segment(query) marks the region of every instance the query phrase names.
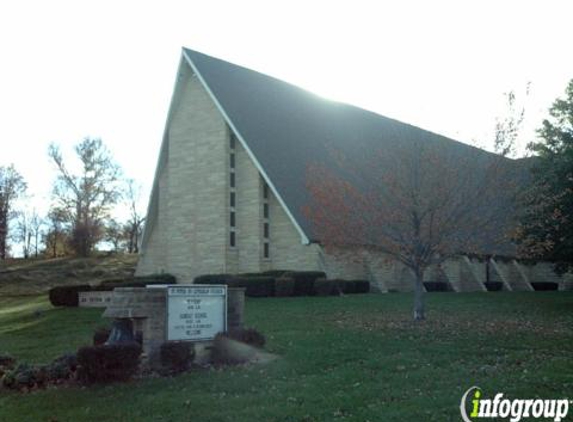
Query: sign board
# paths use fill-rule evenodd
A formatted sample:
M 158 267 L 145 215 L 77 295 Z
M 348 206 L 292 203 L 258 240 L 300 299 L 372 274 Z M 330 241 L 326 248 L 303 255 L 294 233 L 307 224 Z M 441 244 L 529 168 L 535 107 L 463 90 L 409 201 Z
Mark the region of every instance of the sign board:
M 167 287 L 167 340 L 181 340 L 200 341 L 213 339 L 217 333 L 227 330 L 227 285 L 190 285 L 186 286 L 178 285 Z
M 80 307 L 106 307 L 110 305 L 112 300 L 113 291 L 92 291 L 88 292 L 80 292 L 78 300 Z

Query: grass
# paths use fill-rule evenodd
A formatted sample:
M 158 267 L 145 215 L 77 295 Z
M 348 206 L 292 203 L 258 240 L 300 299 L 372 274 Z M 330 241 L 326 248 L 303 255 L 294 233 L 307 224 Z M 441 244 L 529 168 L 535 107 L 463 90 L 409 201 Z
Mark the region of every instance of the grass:
M 81 284 L 96 284 L 106 279 L 125 278 L 133 275 L 138 255 L 99 253 L 87 258 L 64 257 L 47 259 L 43 258 L 0 260 L 0 297 L 10 296 L 37 295 L 45 293 L 52 287 L 58 285 Z
M 463 392 L 473 385 L 479 385 L 487 397 L 499 392 L 514 398 L 562 398 L 571 393 L 573 386 L 573 294 L 569 292 L 522 293 L 428 294 L 429 320 L 418 325 L 410 321 L 411 296 L 407 294 L 370 295 L 318 298 L 273 298 L 246 301 L 247 325 L 255 327 L 267 335 L 267 349 L 282 357 L 268 365 L 197 371 L 173 378 L 137 380 L 129 383 L 89 388 L 71 387 L 52 389 L 22 395 L 4 391 L 0 393 L 0 421 L 114 421 L 264 421 L 268 422 L 321 421 L 460 421 L 459 402 Z M 43 362 L 88 342 L 95 327 L 101 325 L 101 309 L 52 309 L 43 297 L 31 299 L 0 298 L 0 349 L 24 360 Z

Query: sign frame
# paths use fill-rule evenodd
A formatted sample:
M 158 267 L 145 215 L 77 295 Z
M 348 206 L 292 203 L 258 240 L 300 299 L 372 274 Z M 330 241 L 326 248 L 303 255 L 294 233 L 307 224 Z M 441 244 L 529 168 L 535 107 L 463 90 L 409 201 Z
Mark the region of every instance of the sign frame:
M 216 334 L 212 336 L 197 338 L 169 338 L 174 336 L 173 335 L 170 323 L 170 298 L 175 297 L 188 296 L 183 294 L 175 294 L 175 289 L 197 289 L 195 290 L 204 289 L 223 289 L 223 295 L 215 294 L 197 294 L 196 297 L 207 297 L 212 296 L 223 297 L 223 327 L 220 331 L 226 332 L 228 328 L 228 312 L 227 308 L 228 296 L 228 285 L 208 285 L 186 284 L 176 284 L 174 285 L 169 285 L 165 286 L 166 290 L 165 301 L 166 299 L 166 321 L 165 319 L 166 326 L 165 333 L 166 341 L 183 341 L 194 342 L 209 341 L 213 340 Z

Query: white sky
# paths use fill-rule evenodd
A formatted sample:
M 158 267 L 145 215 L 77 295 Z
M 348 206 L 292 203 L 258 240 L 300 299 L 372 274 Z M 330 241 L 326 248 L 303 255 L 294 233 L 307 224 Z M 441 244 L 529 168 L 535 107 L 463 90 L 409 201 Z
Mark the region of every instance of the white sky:
M 522 144 L 530 140 L 554 99 L 563 94 L 568 80 L 573 78 L 572 30 L 573 2 L 569 1 L 368 1 L 227 1 L 31 1 L 21 0 L 0 2 L 0 165 L 14 164 L 25 178 L 41 209 L 47 206 L 55 174 L 47 156 L 47 145 L 54 140 L 67 150 L 85 136 L 102 137 L 128 175 L 143 183 L 146 198 L 151 184 L 182 45 L 278 77 L 333 99 L 351 103 L 462 141 L 479 140 L 482 145 L 492 145 L 494 119 L 505 111 L 503 93 L 515 89 L 519 101 L 525 101 L 527 119 Z M 523 98 L 526 82 L 532 82 L 530 97 Z

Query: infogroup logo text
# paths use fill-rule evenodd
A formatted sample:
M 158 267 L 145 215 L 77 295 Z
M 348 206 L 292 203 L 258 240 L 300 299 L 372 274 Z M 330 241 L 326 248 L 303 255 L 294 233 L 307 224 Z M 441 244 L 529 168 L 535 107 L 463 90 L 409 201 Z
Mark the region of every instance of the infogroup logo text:
M 483 418 L 509 418 L 510 422 L 518 422 L 523 418 L 532 418 L 548 420 L 559 422 L 568 415 L 570 401 L 567 399 L 510 399 L 504 398 L 504 393 L 498 393 L 491 399 L 483 398 L 481 389 L 477 386 L 473 386 L 464 393 L 460 405 L 460 410 L 462 418 L 465 422 L 475 422 Z M 466 404 L 468 398 L 472 398 L 469 413 Z

